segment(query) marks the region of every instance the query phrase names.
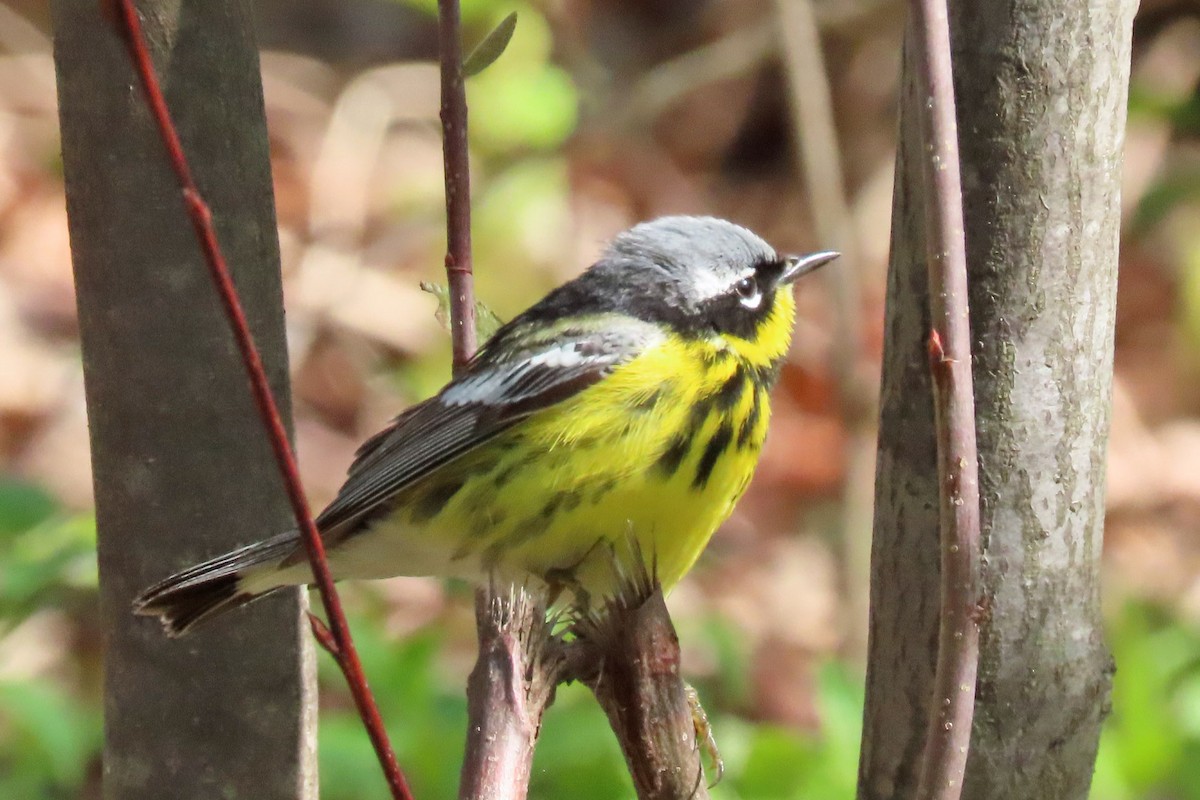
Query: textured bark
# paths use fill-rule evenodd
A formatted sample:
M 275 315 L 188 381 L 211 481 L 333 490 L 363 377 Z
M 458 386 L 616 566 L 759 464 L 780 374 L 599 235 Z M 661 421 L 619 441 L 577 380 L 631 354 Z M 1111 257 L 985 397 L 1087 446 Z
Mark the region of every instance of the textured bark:
M 1087 795 L 1113 667 L 1100 637 L 1099 576 L 1119 221 L 1119 192 L 1133 0 L 1066 3 L 1049 0 L 969 0 L 951 8 L 966 221 L 984 542 L 981 662 L 975 720 L 963 796 L 971 798 L 1083 798 Z M 859 791 L 862 798 L 909 798 L 916 788 L 936 652 L 938 589 L 938 512 L 932 403 L 925 347 L 929 323 L 917 109 L 914 63 L 907 53 L 894 211 L 878 461 L 867 698 Z
M 104 794 L 107 799 L 315 797 L 313 661 L 298 591 L 286 592 L 178 641 L 167 639 L 153 621 L 130 614 L 130 600 L 144 586 L 196 560 L 291 526 L 291 515 L 229 331 L 159 140 L 136 86 L 125 51 L 94 0 L 56 0 L 55 44 L 70 231 L 77 287 L 95 483 L 102 612 L 106 636 Z M 276 395 L 287 409 L 287 364 L 278 251 L 258 62 L 247 10 L 239 0 L 167 0 L 143 5 L 146 33 L 197 181 L 208 200 Z
M 708 800 L 709 793 L 702 761 L 702 744 L 697 741 L 699 706 L 692 705 L 680 673 L 681 657 L 678 638 L 664 601 L 661 587 L 644 575 L 626 586 L 601 614 L 584 619 L 574 627 L 578 636 L 568 657 L 576 662 L 569 673 L 589 686 L 603 709 L 620 744 L 639 800 Z
M 516 585 L 505 591 L 493 586 L 476 592 L 476 616 L 480 651 L 468 683 L 468 731 L 459 792 L 460 800 L 523 800 L 527 795 L 534 750 L 545 711 L 553 700 L 563 661 L 561 643 L 553 639 L 546 618 L 545 598 Z

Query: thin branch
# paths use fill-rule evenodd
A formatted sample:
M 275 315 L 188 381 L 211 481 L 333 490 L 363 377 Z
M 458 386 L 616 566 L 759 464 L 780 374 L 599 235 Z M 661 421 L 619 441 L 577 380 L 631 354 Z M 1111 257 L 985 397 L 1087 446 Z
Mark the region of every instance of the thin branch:
M 439 0 L 439 51 L 441 66 L 441 110 L 447 219 L 447 253 L 445 261 L 450 295 L 451 327 L 454 373 L 458 374 L 474 354 L 477 345 L 474 304 L 471 241 L 471 210 L 467 124 L 468 120 L 462 59 L 460 13 L 458 0 Z
M 548 666 L 548 659 L 556 658 L 546 629 L 544 601 L 522 588 L 507 594 L 487 585 L 476 592 L 476 609 L 479 655 L 468 684 L 469 727 L 460 786 L 460 798 L 519 799 L 526 796 L 534 749 L 544 711 L 552 700 L 558 671 Z M 447 233 L 446 266 L 449 292 L 454 375 L 460 374 L 477 347 L 471 249 L 471 218 L 468 141 L 468 120 L 462 59 L 459 0 L 439 0 L 439 45 Z
M 525 796 L 542 715 L 553 698 L 553 688 L 561 677 L 585 674 L 622 745 L 640 799 L 645 800 L 705 800 L 708 794 L 696 739 L 696 723 L 679 673 L 680 655 L 678 641 L 660 590 L 646 578 L 635 592 L 624 592 L 596 619 L 575 628 L 582 638 L 567 648 L 548 634 L 543 601 L 522 589 L 504 595 L 491 586 L 478 590 L 476 611 L 480 653 L 468 685 L 469 730 L 460 788 L 460 799 L 517 800 Z M 439 0 L 439 13 L 448 251 L 446 258 L 451 304 L 451 324 L 456 375 L 467 364 L 475 346 L 474 305 L 471 279 L 469 171 L 467 144 L 467 115 L 462 74 L 458 0 Z
M 182 145 L 167 108 L 132 0 L 118 0 L 115 18 L 181 188 L 182 197 L 231 327 L 249 379 L 250 385 L 291 504 L 331 627 L 328 639 L 337 649 L 330 649 L 326 641 L 321 641 L 334 655 L 347 680 L 354 700 L 387 778 L 393 797 L 399 800 L 411 800 L 411 794 L 391 748 L 378 710 L 366 682 L 333 581 L 320 535 L 315 526 L 284 425 L 275 402 L 259 355 L 217 239 L 211 212 L 195 185 Z
M 932 329 L 928 345 L 934 390 L 940 496 L 941 600 L 938 652 L 932 703 L 917 796 L 920 800 L 956 800 L 960 797 L 971 735 L 979 651 L 979 605 L 980 509 L 962 196 L 947 6 L 945 0 L 914 0 L 911 4 L 909 41 L 916 49 L 922 100 L 920 114 L 924 146 L 923 170 Z

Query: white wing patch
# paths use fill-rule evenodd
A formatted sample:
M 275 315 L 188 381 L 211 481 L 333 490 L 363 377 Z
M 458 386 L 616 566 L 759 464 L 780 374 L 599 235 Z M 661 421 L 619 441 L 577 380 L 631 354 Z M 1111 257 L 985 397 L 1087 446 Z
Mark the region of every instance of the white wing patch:
M 611 363 L 614 359 L 612 354 L 585 354 L 582 349 L 589 343 L 574 341 L 561 343 L 551 348 L 533 355 L 523 362 L 503 365 L 467 378 L 447 388 L 441 396 L 442 402 L 450 407 L 479 403 L 494 402 L 501 398 L 511 400 L 521 395 L 522 382 L 533 381 L 540 387 L 546 380 L 535 380 L 536 373 L 546 373 L 545 378 L 551 378 L 551 373 L 558 370 L 576 371 L 581 367 Z
M 516 358 L 494 361 L 448 386 L 440 396 L 440 402 L 447 407 L 461 407 L 475 404 L 500 405 L 519 402 L 561 384 L 567 384 L 577 377 L 609 368 L 630 358 L 663 339 L 663 333 L 652 325 L 622 317 L 591 320 L 592 329 L 573 332 L 558 340 L 535 344 Z
M 580 351 L 580 344 L 576 342 L 566 342 L 534 356 L 527 363 L 531 366 L 542 366 L 550 368 L 562 368 L 578 366 L 588 360 Z
M 507 385 L 512 383 L 514 376 L 514 370 L 491 370 L 461 381 L 451 386 L 442 393 L 441 400 L 445 405 L 452 406 L 467 405 L 486 401 L 499 395 Z

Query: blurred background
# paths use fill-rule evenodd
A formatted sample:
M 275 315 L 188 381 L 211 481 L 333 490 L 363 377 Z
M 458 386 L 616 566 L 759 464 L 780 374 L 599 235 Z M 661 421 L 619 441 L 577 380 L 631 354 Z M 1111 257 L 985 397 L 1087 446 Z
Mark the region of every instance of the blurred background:
M 591 262 L 611 235 L 637 221 L 672 212 L 711 213 L 748 225 L 783 250 L 847 249 L 846 263 L 799 287 L 799 333 L 779 391 L 767 452 L 747 498 L 669 602 L 684 644 L 686 669 L 713 719 L 727 774 L 713 796 L 725 798 L 852 797 L 861 714 L 875 394 L 880 355 L 903 9 L 901 0 L 830 0 L 797 17 L 797 0 L 548 0 L 534 3 L 463 0 L 468 48 L 512 10 L 520 14 L 515 36 L 500 60 L 468 83 L 479 298 L 504 320 Z M 331 499 L 359 442 L 407 405 L 434 392 L 449 376 L 449 340 L 421 281 L 441 281 L 444 234 L 434 0 L 264 0 L 256 5 L 282 247 L 298 451 L 314 505 Z M 1200 217 L 1200 9 L 1195 2 L 1144 0 L 1136 27 L 1128 130 L 1105 559 L 1108 637 L 1119 667 L 1093 793 L 1096 800 L 1200 798 Z M 48 12 L 39 0 L 0 1 L 0 797 L 98 798 L 100 731 L 100 647 L 88 441 L 61 173 Z M 410 578 L 346 588 L 365 665 L 418 798 L 454 797 L 466 717 L 463 686 L 475 652 L 469 589 Z M 545 721 L 530 796 L 608 798 L 631 795 L 616 742 L 587 691 L 565 686 Z M 325 800 L 386 797 L 371 751 L 331 661 L 322 654 L 321 781 Z M 794 129 L 818 132 L 828 94 L 836 139 L 810 134 L 804 156 Z M 795 59 L 821 54 L 827 74 Z

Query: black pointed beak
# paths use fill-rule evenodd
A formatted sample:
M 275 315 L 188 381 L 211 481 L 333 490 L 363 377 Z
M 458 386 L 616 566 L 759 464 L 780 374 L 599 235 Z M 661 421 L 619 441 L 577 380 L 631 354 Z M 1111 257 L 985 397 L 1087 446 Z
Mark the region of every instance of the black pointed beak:
M 786 256 L 784 269 L 777 282 L 778 285 L 785 285 L 793 282 L 800 277 L 814 271 L 824 265 L 838 258 L 841 254 L 835 251 L 823 251 L 801 256 Z

